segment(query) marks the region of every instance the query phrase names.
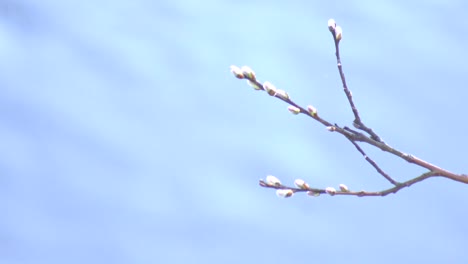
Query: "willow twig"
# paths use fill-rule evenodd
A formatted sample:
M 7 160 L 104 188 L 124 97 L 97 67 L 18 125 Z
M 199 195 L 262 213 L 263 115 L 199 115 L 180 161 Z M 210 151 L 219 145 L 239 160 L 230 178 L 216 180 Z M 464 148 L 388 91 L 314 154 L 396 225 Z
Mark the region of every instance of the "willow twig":
M 328 23 L 328 27 L 334 38 L 335 46 L 335 51 L 338 69 L 342 82 L 344 91 L 346 95 L 354 116 L 353 125 L 358 129 L 363 131 L 369 135 L 353 130 L 346 126 L 342 127 L 323 118 L 314 107 L 310 105 L 305 108 L 295 103 L 285 91 L 278 89 L 269 82 L 260 83 L 252 69 L 246 66 L 240 68 L 236 66 L 231 66 L 232 73 L 239 79 L 246 79 L 251 86 L 256 90 L 265 91 L 271 96 L 281 100 L 289 105 L 288 110 L 294 114 L 303 114 L 312 118 L 327 128 L 330 132 L 336 132 L 347 138 L 350 142 L 372 167 L 381 175 L 395 187 L 379 191 L 351 191 L 344 185 L 340 185 L 340 190 L 338 191 L 331 187 L 325 189 L 319 188 L 312 188 L 302 180 L 297 179 L 295 183 L 298 188 L 282 185 L 276 177 L 268 176 L 266 181 L 260 180 L 259 184 L 263 187 L 277 189 L 277 195 L 284 197 L 289 197 L 298 192 L 306 192 L 311 195 L 319 195 L 325 193 L 333 195 L 376 196 L 385 196 L 391 193 L 395 193 L 404 188 L 432 177 L 439 176 L 463 183 L 468 184 L 468 175 L 464 174 L 457 174 L 444 169 L 409 154 L 403 152 L 394 148 L 382 141 L 380 137 L 370 128 L 365 125 L 362 121 L 357 108 L 354 103 L 351 92 L 348 88 L 342 66 L 340 55 L 339 44 L 342 37 L 342 29 L 331 19 Z M 369 157 L 359 145 L 358 142 L 366 143 L 418 166 L 427 169 L 428 171 L 407 181 L 401 182 L 396 181 L 381 168 L 373 159 Z

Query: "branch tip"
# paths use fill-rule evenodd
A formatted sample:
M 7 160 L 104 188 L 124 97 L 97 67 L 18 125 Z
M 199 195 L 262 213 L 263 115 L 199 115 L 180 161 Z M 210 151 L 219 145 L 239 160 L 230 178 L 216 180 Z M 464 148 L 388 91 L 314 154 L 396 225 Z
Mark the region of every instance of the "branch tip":
M 334 19 L 329 19 L 328 22 L 328 27 L 329 31 L 333 33 L 334 32 L 335 32 L 336 27 L 336 23 Z
M 277 177 L 270 175 L 269 174 L 266 178 L 266 185 L 271 186 L 281 186 L 281 182 L 280 181 Z
M 231 65 L 230 68 L 231 73 L 233 73 L 236 78 L 240 79 L 244 79 L 245 77 L 241 69 L 238 67 L 234 65 Z

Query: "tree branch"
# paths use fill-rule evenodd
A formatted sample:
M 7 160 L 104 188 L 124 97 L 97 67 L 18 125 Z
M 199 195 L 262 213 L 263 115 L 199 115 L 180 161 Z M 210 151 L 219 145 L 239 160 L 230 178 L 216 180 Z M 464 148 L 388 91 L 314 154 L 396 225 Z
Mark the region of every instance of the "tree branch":
M 434 172 L 426 172 L 417 177 L 410 180 L 404 182 L 394 187 L 380 191 L 367 191 L 363 190 L 359 191 L 351 191 L 341 190 L 339 191 L 329 187 L 325 189 L 313 188 L 308 187 L 302 188 L 286 186 L 281 184 L 277 185 L 273 185 L 268 183 L 263 180 L 259 180 L 259 185 L 266 188 L 271 188 L 279 190 L 290 190 L 294 193 L 299 192 L 307 192 L 308 195 L 313 196 L 319 196 L 320 194 L 339 195 L 345 195 L 362 197 L 367 196 L 385 196 L 392 193 L 396 193 L 405 187 L 409 187 L 414 184 L 422 181 L 428 178 L 436 176 L 441 176 Z
M 411 155 L 398 150 L 383 142 L 379 136 L 370 128 L 365 125 L 362 121 L 357 108 L 354 103 L 351 92 L 348 88 L 342 66 L 340 55 L 339 44 L 342 37 L 342 31 L 341 27 L 337 26 L 334 20 L 330 19 L 328 22 L 328 27 L 334 39 L 335 45 L 335 51 L 338 69 L 344 90 L 354 116 L 353 125 L 358 129 L 363 131 L 369 135 L 369 136 L 346 127 L 341 128 L 338 124 L 330 122 L 318 115 L 317 109 L 310 105 L 306 108 L 300 106 L 292 101 L 288 93 L 283 90 L 278 89 L 269 82 L 261 83 L 257 80 L 256 76 L 252 69 L 246 66 L 240 68 L 236 66 L 231 66 L 231 71 L 238 79 L 246 79 L 250 85 L 256 90 L 267 92 L 271 96 L 281 100 L 289 105 L 288 110 L 294 114 L 304 114 L 319 122 L 331 132 L 336 132 L 347 138 L 370 165 L 381 175 L 395 187 L 379 191 L 351 191 L 344 185 L 340 185 L 340 192 L 331 187 L 327 187 L 326 189 L 312 188 L 302 180 L 298 179 L 295 182 L 296 187 L 283 186 L 275 176 L 268 176 L 266 181 L 260 180 L 259 184 L 263 187 L 277 189 L 277 195 L 284 197 L 289 197 L 298 192 L 306 192 L 310 195 L 316 196 L 325 193 L 332 195 L 352 195 L 361 197 L 366 196 L 385 196 L 391 193 L 395 193 L 404 188 L 432 177 L 438 176 L 447 178 L 456 181 L 468 184 L 468 175 L 464 174 L 457 174 L 444 169 Z M 429 171 L 404 182 L 398 182 L 380 168 L 380 166 L 363 151 L 358 142 L 366 143 L 398 157 L 428 170 Z
M 391 183 L 396 186 L 400 186 L 398 185 L 402 184 L 396 181 L 392 178 L 379 167 L 375 161 L 374 161 L 368 156 L 366 154 L 354 140 L 348 137 L 347 137 L 350 141 L 363 156 L 366 160 L 369 163 L 376 169 L 379 174 L 380 174 L 385 178 Z
M 341 28 L 339 27 L 337 32 L 336 28 L 336 24 L 333 20 L 333 23 L 334 27 L 330 27 L 330 21 L 329 24 L 329 28 L 332 34 L 334 40 L 335 46 L 335 52 L 337 63 L 337 65 L 341 80 L 343 85 L 343 89 L 346 95 L 351 108 L 355 118 L 352 124 L 357 128 L 364 131 L 369 134 L 371 138 L 379 142 L 382 142 L 381 138 L 370 128 L 365 125 L 362 121 L 357 108 L 354 103 L 351 92 L 348 88 L 347 84 L 341 61 L 339 45 L 341 38 Z

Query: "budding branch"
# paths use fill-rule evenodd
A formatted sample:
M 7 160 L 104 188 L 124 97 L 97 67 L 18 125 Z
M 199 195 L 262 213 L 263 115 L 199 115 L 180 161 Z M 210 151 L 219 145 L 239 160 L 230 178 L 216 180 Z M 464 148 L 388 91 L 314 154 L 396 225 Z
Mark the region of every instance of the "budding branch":
M 279 99 L 290 105 L 289 110 L 294 114 L 303 114 L 308 116 L 325 126 L 329 131 L 338 133 L 347 138 L 350 142 L 371 166 L 394 187 L 379 191 L 353 191 L 343 188 L 339 191 L 332 188 L 312 188 L 307 185 L 303 185 L 295 187 L 287 186 L 283 185 L 278 182 L 272 183 L 261 179 L 259 183 L 262 187 L 280 190 L 291 190 L 292 194 L 285 197 L 290 197 L 293 193 L 300 192 L 306 192 L 310 195 L 316 196 L 322 194 L 327 193 L 331 195 L 349 195 L 361 197 L 366 196 L 385 196 L 391 193 L 395 193 L 404 188 L 432 177 L 442 177 L 468 184 L 468 175 L 464 174 L 457 174 L 444 169 L 411 155 L 398 150 L 381 140 L 377 133 L 363 123 L 358 110 L 353 100 L 352 94 L 347 85 L 346 80 L 341 61 L 339 45 L 342 38 L 342 31 L 341 27 L 337 26 L 334 20 L 330 19 L 328 22 L 328 27 L 333 37 L 335 46 L 335 52 L 338 71 L 342 82 L 343 88 L 354 116 L 353 126 L 362 132 L 357 131 L 346 126 L 342 127 L 335 123 L 330 122 L 318 115 L 317 111 L 314 107 L 310 106 L 306 108 L 300 106 L 293 101 L 285 91 L 278 89 L 268 82 L 263 84 L 258 81 L 254 73 L 250 68 L 245 66 L 241 68 L 235 66 L 231 66 L 231 70 L 237 78 L 248 80 L 249 84 L 257 90 L 261 90 L 266 91 L 269 95 Z M 372 159 L 365 153 L 358 143 L 361 142 L 366 143 L 418 166 L 427 169 L 428 171 L 418 176 L 403 182 L 399 182 L 395 180 L 390 176 Z

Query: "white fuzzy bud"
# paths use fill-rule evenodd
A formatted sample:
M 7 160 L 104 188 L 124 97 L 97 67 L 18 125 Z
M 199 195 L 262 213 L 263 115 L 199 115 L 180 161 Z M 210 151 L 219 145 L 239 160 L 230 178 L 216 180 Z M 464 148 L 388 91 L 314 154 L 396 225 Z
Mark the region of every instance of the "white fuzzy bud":
M 336 26 L 335 31 L 336 40 L 339 41 L 342 39 L 342 28 L 340 26 Z
M 278 189 L 276 192 L 276 194 L 278 197 L 287 198 L 291 197 L 294 193 L 291 189 Z
M 307 195 L 316 197 L 320 196 L 320 193 L 318 192 L 313 191 L 309 191 L 308 190 Z
M 280 180 L 276 177 L 271 175 L 268 175 L 266 178 L 266 184 L 270 186 L 280 186 L 281 184 Z
M 333 196 L 334 195 L 336 194 L 336 189 L 332 187 L 327 187 L 325 190 L 328 194 Z
M 296 115 L 300 113 L 300 109 L 297 107 L 290 105 L 288 108 L 288 110 L 292 113 Z
M 264 82 L 263 87 L 267 93 L 271 96 L 272 96 L 276 95 L 277 91 L 277 89 L 274 85 L 267 81 L 268 82 Z
M 241 70 L 243 75 L 244 75 L 246 79 L 247 78 L 251 80 L 256 80 L 255 72 L 249 67 L 247 66 L 242 66 Z
M 294 183 L 298 188 L 303 189 L 308 189 L 309 187 L 309 186 L 304 180 L 300 179 L 296 179 L 294 182 Z
M 349 192 L 349 188 L 345 185 L 344 184 L 340 184 L 339 187 L 341 191 L 345 192 Z
M 309 112 L 312 116 L 316 116 L 317 114 L 317 109 L 311 105 L 307 105 L 309 106 L 307 108 Z
M 256 90 L 262 90 L 262 88 L 256 84 L 256 83 L 249 80 L 247 80 L 247 83 Z
M 244 79 L 245 77 L 241 69 L 238 67 L 234 65 L 230 66 L 230 69 L 232 73 L 233 73 L 235 77 L 240 79 Z
M 287 92 L 283 90 L 277 89 L 276 92 L 276 96 L 285 100 L 289 100 L 289 96 Z
M 335 31 L 336 25 L 336 23 L 334 19 L 329 19 L 328 22 L 328 27 L 331 32 Z

